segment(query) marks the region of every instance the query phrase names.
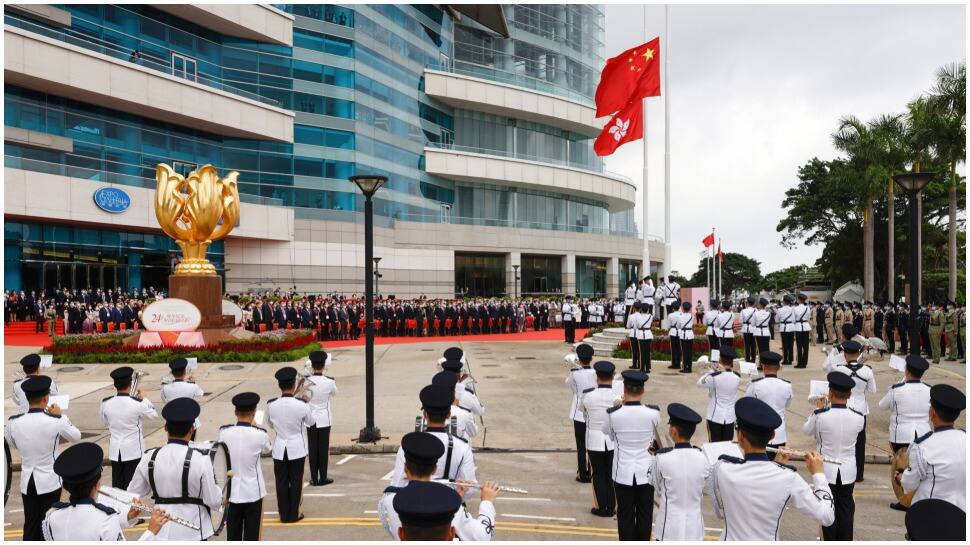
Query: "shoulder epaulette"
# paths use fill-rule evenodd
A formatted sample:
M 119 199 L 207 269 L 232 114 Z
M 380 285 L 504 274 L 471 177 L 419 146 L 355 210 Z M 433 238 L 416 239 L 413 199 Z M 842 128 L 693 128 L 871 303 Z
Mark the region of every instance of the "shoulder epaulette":
M 609 415 L 610 414 L 617 411 L 618 410 L 622 407 L 622 405 L 619 405 L 608 408 L 606 411 Z
M 131 399 L 139 403 L 143 401 L 143 398 L 138 397 L 134 396 L 129 396 L 130 398 Z
M 658 455 L 670 452 L 674 450 L 673 447 L 667 447 L 665 448 L 660 449 L 655 453 Z
M 112 395 L 107 397 L 106 397 L 102 399 L 102 403 L 107 401 L 117 396 L 113 395 Z
M 18 414 L 10 416 L 8 420 L 13 420 L 22 416 L 27 413 L 20 413 L 22 414 Z
M 458 405 L 457 407 L 467 412 L 471 412 L 471 410 L 462 406 Z
M 723 461 L 736 464 L 742 464 L 746 461 L 744 459 L 732 456 L 725 454 L 723 454 L 718 457 L 718 461 Z
M 752 383 L 757 382 L 762 380 L 767 377 L 757 377 L 759 378 L 752 379 L 750 382 Z
M 70 506 L 70 503 L 66 502 L 58 501 L 51 506 L 52 509 L 62 509 Z
M 268 430 L 265 428 L 258 426 L 254 425 L 250 426 L 253 428 L 261 431 L 268 434 Z
M 55 415 L 47 412 L 42 413 L 52 418 L 54 418 L 58 419 L 62 418 L 62 415 L 58 414 L 59 415 Z
M 774 462 L 777 466 L 790 470 L 797 473 L 797 469 L 794 466 L 786 464 L 783 464 L 779 462 Z
M 736 371 L 732 370 L 731 372 L 740 378 L 741 374 Z
M 219 427 L 220 430 L 230 428 L 235 426 L 235 424 L 227 424 Z
M 569 370 L 571 371 L 569 372 L 573 372 L 578 371 L 584 369 L 582 368 L 573 368 Z
M 279 399 L 280 398 L 272 398 L 267 401 L 267 404 L 271 403 Z
M 723 372 L 721 371 L 715 371 L 711 373 L 710 372 L 710 376 L 715 377 L 713 376 L 717 376 Z
M 323 375 L 327 378 L 335 382 L 335 378 L 327 375 Z
M 462 441 L 467 444 L 469 442 L 468 439 L 465 438 L 457 435 L 454 435 L 455 438 Z
M 827 407 L 823 408 L 815 409 L 814 414 L 820 414 L 830 410 L 830 407 Z
M 17 383 L 22 381 L 26 379 L 24 378 L 19 378 L 15 380 L 14 379 L 13 383 Z
M 854 408 L 848 407 L 850 411 L 851 411 L 859 415 L 859 416 L 863 416 L 865 419 L 865 415 L 859 411 L 855 410 Z
M 474 395 L 475 394 L 474 390 L 469 386 L 465 386 L 465 391 Z
M 903 386 L 907 383 L 905 382 L 901 382 L 891 386 L 891 389 L 895 389 Z
M 652 409 L 659 411 L 660 409 L 660 407 L 658 405 L 654 404 L 646 404 L 645 406 Z
M 385 494 L 390 493 L 396 493 L 403 489 L 403 487 L 402 487 L 389 486 L 384 489 L 383 493 Z
M 782 377 L 775 376 L 775 378 L 776 378 L 790 384 L 791 382 L 790 380 L 782 378 Z
M 162 447 L 152 447 L 145 450 L 144 450 L 143 454 L 146 454 L 155 450 L 157 450 L 161 448 Z
M 918 444 L 922 442 L 932 435 L 934 431 L 929 431 L 931 432 L 928 432 L 922 436 L 914 440 L 914 444 Z
M 593 391 L 597 388 L 590 388 L 583 390 L 582 394 L 583 393 L 588 393 Z
M 100 503 L 94 502 L 96 503 L 91 504 L 97 509 L 103 512 L 108 515 L 116 514 L 115 510 L 107 506 Z

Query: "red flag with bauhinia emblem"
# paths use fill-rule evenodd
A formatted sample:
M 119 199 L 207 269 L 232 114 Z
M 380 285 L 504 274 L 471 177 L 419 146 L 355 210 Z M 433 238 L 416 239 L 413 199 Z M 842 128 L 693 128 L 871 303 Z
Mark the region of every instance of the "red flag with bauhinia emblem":
M 608 60 L 603 70 L 595 94 L 596 109 L 596 118 L 610 115 L 624 108 L 629 102 L 652 96 L 660 96 L 660 43 L 658 37 L 649 42 L 626 51 Z
M 594 143 L 594 149 L 598 156 L 612 155 L 618 147 L 625 143 L 641 139 L 643 135 L 643 114 L 641 101 L 637 100 L 629 103 L 624 109 L 615 114 L 604 128 Z

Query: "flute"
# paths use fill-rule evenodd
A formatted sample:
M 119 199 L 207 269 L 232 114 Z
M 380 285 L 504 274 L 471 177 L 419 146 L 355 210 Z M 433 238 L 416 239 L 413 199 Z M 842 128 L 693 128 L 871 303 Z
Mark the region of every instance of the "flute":
M 476 482 L 464 483 L 451 481 L 446 479 L 436 479 L 431 482 L 445 485 L 454 488 L 467 488 L 480 489 L 484 486 Z M 524 489 L 504 486 L 499 486 L 499 490 L 504 492 L 520 494 L 528 494 L 528 491 Z
M 774 453 L 792 456 L 798 456 L 803 457 L 807 454 L 803 451 L 799 451 L 785 448 L 779 448 L 768 446 L 765 451 Z M 841 465 L 841 461 L 839 460 L 826 457 L 823 456 L 823 461 L 826 463 Z
M 135 509 L 140 512 L 151 515 L 153 511 L 153 508 L 140 504 L 133 503 L 120 497 L 114 495 L 104 487 L 99 488 L 99 493 L 107 497 L 115 500 L 130 507 Z M 199 526 L 187 520 L 172 516 L 168 515 L 170 521 L 189 528 L 193 530 L 200 530 Z

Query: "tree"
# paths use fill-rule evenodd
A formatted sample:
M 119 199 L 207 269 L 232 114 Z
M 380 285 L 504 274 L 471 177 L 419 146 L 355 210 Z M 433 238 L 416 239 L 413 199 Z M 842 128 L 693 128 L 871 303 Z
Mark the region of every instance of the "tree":
M 738 289 L 754 292 L 760 288 L 761 283 L 760 262 L 738 253 L 728 252 L 724 254 L 723 267 L 715 264 L 717 257 L 710 261 L 716 265 L 715 270 L 723 273 L 723 279 L 721 285 L 723 293 L 729 294 Z M 707 285 L 707 271 L 708 259 L 702 258 L 699 263 L 698 269 L 689 281 L 692 286 L 702 287 Z
M 808 265 L 794 265 L 766 274 L 761 283 L 761 290 L 766 291 L 775 292 L 793 288 L 798 285 L 807 266 Z

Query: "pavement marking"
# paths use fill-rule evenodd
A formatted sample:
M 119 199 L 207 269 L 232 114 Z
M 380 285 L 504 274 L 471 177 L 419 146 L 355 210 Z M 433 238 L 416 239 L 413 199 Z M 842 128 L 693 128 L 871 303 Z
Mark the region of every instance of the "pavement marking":
M 520 497 L 507 497 L 499 496 L 496 500 L 509 501 L 536 501 L 549 502 L 552 500 L 549 498 L 534 498 L 530 497 L 526 498 Z
M 380 479 L 380 480 L 389 481 L 393 475 L 394 474 L 394 470 L 391 470 Z
M 12 513 L 23 512 L 23 509 L 12 509 L 8 511 Z
M 349 461 L 357 456 L 358 455 L 352 454 L 346 456 L 335 464 L 338 465 L 342 465 Z
M 514 518 L 532 519 L 543 520 L 561 521 L 568 522 L 575 522 L 577 519 L 570 517 L 555 517 L 532 515 L 511 514 L 505 513 L 501 513 L 500 516 Z
M 931 367 L 932 370 L 944 373 L 951 376 L 962 380 L 966 378 L 965 375 L 940 367 Z
M 375 510 L 367 510 L 362 513 L 367 514 L 376 514 L 379 512 Z
M 262 514 L 266 515 L 276 515 L 280 514 L 276 511 L 267 511 Z

